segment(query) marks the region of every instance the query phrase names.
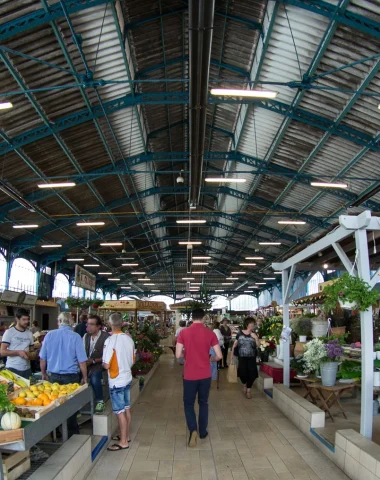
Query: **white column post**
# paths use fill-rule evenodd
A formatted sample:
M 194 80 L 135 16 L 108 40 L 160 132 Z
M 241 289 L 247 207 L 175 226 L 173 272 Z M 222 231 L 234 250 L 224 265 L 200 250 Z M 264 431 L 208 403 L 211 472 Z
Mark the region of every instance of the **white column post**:
M 289 305 L 287 295 L 288 290 L 289 274 L 288 269 L 282 270 L 282 288 L 283 310 L 283 326 L 289 326 Z M 283 343 L 283 379 L 283 384 L 289 387 L 290 383 L 290 338 L 287 343 Z
M 179 310 L 175 310 L 175 316 L 176 320 L 175 325 L 176 323 L 176 329 L 179 328 L 179 322 L 181 321 L 182 317 L 182 316 Z
M 360 312 L 362 353 L 362 378 L 361 401 L 361 416 L 360 433 L 367 438 L 372 439 L 373 409 L 373 330 L 372 307 L 365 312 Z M 369 257 L 367 237 L 367 230 L 355 230 L 355 236 L 356 246 L 358 253 L 358 276 L 370 284 L 370 276 Z

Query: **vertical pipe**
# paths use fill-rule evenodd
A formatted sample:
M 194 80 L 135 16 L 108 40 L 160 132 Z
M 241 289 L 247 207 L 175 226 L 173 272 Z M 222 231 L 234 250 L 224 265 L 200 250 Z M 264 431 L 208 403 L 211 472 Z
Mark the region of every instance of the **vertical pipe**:
M 283 317 L 283 325 L 287 327 L 289 326 L 289 303 L 288 299 L 286 295 L 289 279 L 289 273 L 288 269 L 282 271 L 282 283 Z M 290 386 L 290 338 L 289 341 L 284 344 L 283 353 L 283 384 L 288 387 Z
M 366 311 L 360 313 L 362 352 L 362 377 L 361 400 L 361 412 L 360 433 L 371 440 L 372 434 L 373 419 L 372 415 L 373 403 L 373 329 L 372 306 Z M 367 234 L 367 230 L 355 230 L 355 237 L 356 247 L 358 254 L 358 276 L 366 282 L 370 283 L 370 272 Z

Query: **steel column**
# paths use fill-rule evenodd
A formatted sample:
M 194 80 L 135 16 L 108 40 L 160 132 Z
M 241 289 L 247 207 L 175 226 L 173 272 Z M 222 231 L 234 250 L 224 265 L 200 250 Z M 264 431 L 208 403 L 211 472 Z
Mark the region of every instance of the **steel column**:
M 286 293 L 289 289 L 289 269 L 284 269 L 282 272 L 282 286 L 283 308 L 283 327 L 289 327 L 289 301 L 287 297 Z M 289 338 L 288 342 L 283 342 L 283 384 L 288 387 L 290 386 L 290 350 L 289 346 L 290 340 Z

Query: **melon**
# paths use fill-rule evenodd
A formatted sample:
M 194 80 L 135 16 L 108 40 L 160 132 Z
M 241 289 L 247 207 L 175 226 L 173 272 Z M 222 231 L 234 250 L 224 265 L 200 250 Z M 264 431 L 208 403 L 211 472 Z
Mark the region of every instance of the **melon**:
M 13 412 L 8 412 L 3 415 L 3 416 L 1 420 L 1 426 L 3 430 L 12 430 L 19 429 L 21 426 L 21 419 L 19 415 L 17 413 Z

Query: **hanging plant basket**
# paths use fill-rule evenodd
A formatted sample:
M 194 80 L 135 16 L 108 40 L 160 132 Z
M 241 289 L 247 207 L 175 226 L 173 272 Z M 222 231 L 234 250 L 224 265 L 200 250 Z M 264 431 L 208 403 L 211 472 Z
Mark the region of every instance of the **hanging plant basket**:
M 336 308 L 338 300 L 341 303 L 342 307 L 362 311 L 366 311 L 378 300 L 378 291 L 373 289 L 368 283 L 358 277 L 345 273 L 336 281 L 330 285 L 326 286 L 323 291 L 325 295 L 324 308 L 328 312 Z

